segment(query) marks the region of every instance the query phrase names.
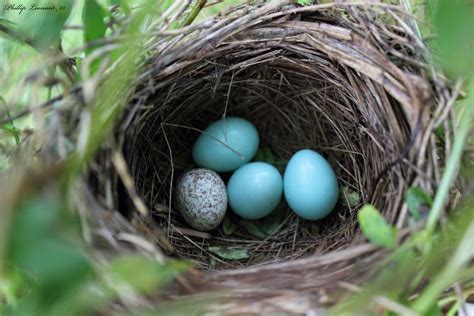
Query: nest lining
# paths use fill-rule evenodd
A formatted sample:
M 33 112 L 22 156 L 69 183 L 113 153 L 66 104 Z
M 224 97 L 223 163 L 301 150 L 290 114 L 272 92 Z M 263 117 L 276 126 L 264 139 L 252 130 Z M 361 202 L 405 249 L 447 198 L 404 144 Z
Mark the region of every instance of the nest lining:
M 424 78 L 424 65 L 415 39 L 399 25 L 391 27 L 373 18 L 374 12 L 333 7 L 294 14 L 295 9 L 284 15 L 257 6 L 254 11 L 247 11 L 241 18 L 231 16 L 216 23 L 220 28 L 211 28 L 194 37 L 166 43 L 158 49 L 159 53 L 151 59 L 130 104 L 119 131 L 123 131 L 123 151 L 139 194 L 154 214 L 148 218 L 135 216 L 135 225 L 145 225 L 148 237 L 154 240 L 171 255 L 195 260 L 201 269 L 233 269 L 245 266 L 286 261 L 345 248 L 358 241 L 359 233 L 356 223 L 356 210 L 364 203 L 371 203 L 381 210 L 389 222 L 403 226 L 406 219 L 406 209 L 403 205 L 403 195 L 408 185 L 417 184 L 430 191 L 438 180 L 438 148 L 429 128 L 430 105 L 439 98 L 436 84 L 429 85 Z M 173 191 L 180 174 L 193 167 L 191 153 L 193 144 L 201 131 L 214 121 L 226 116 L 239 116 L 250 120 L 258 129 L 262 145 L 271 148 L 281 172 L 293 153 L 303 148 L 310 148 L 323 154 L 335 169 L 340 186 L 360 194 L 360 201 L 353 205 L 345 205 L 339 201 L 334 212 L 323 220 L 312 222 L 299 219 L 283 201 L 276 212 L 281 215 L 281 225 L 269 237 L 257 238 L 247 231 L 229 209 L 230 218 L 239 228 L 233 235 L 226 235 L 221 227 L 209 233 L 200 233 L 189 228 L 174 207 Z M 247 249 L 251 256 L 243 260 L 231 261 L 223 259 L 209 251 L 210 246 Z M 119 203 L 123 212 L 129 213 L 129 203 Z M 256 24 L 252 19 L 257 13 L 260 18 Z M 416 145 L 422 145 L 421 150 L 412 150 Z M 371 31 L 370 35 L 361 31 L 365 28 Z M 230 174 L 223 174 L 224 181 Z

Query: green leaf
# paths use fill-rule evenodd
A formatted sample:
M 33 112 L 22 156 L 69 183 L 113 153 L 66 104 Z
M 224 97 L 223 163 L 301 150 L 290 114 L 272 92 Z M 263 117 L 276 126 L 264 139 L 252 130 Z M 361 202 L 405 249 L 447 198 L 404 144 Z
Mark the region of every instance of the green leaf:
M 14 122 L 9 122 L 11 123 L 4 124 L 2 127 L 3 130 L 7 133 L 14 137 L 15 139 L 16 144 L 19 145 L 20 141 L 20 135 L 21 131 L 16 128 L 13 123 Z
M 127 15 L 131 14 L 131 10 L 129 4 L 128 5 L 128 0 L 120 0 L 120 5 L 124 13 Z
M 411 187 L 406 194 L 406 201 L 411 215 L 416 221 L 422 218 L 423 207 L 427 207 L 427 208 L 431 207 L 433 201 L 431 197 L 419 187 Z
M 436 303 L 426 314 L 426 316 L 439 316 L 443 315 L 443 314 L 440 308 Z
M 57 292 L 63 294 L 78 287 L 92 272 L 91 265 L 86 257 L 77 245 L 62 236 L 58 231 L 67 229 L 68 224 L 72 224 L 67 217 L 63 217 L 59 203 L 53 199 L 37 197 L 25 202 L 20 206 L 16 210 L 8 246 L 7 256 L 12 264 L 23 271 L 44 291 Z
M 84 42 L 87 43 L 104 37 L 107 27 L 104 21 L 105 16 L 104 9 L 94 0 L 89 0 L 85 2 L 83 11 L 84 31 Z M 90 53 L 91 50 L 87 51 Z
M 103 8 L 94 0 L 89 0 L 85 2 L 83 10 L 84 32 L 84 43 L 88 44 L 93 41 L 98 40 L 104 37 L 106 32 L 107 27 L 104 21 L 105 17 L 105 12 Z M 93 74 L 96 72 L 99 67 L 101 59 L 99 58 L 92 61 L 90 65 L 90 73 Z M 95 48 L 86 48 L 86 54 L 90 54 Z
M 275 159 L 271 150 L 269 147 L 264 147 L 263 149 L 265 160 L 268 163 L 274 165 L 275 163 Z
M 169 260 L 164 263 L 160 263 L 155 260 L 136 255 L 124 255 L 114 260 L 110 265 L 107 270 L 110 274 L 112 279 L 116 282 L 125 283 L 141 293 L 148 294 L 159 287 L 167 283 L 188 269 L 190 265 L 186 261 Z
M 15 282 L 12 280 L 2 277 L 0 280 L 0 301 L 4 301 L 7 305 L 16 306 L 18 302 L 18 282 Z
M 236 231 L 238 227 L 227 217 L 225 217 L 223 221 L 223 230 L 225 235 L 231 235 Z
M 217 260 L 213 257 L 212 258 L 211 256 L 209 265 L 211 270 L 214 270 L 215 269 L 217 264 Z
M 262 148 L 258 149 L 256 154 L 254 158 L 254 161 L 259 162 L 261 162 L 265 161 L 264 153 L 262 149 L 260 149 Z
M 118 50 L 125 52 L 122 63 L 115 63 L 113 67 L 108 69 L 109 73 L 106 80 L 100 86 L 91 105 L 91 128 L 86 138 L 84 150 L 73 152 L 68 159 L 64 181 L 67 183 L 80 173 L 82 169 L 87 163 L 93 159 L 102 142 L 112 130 L 117 120 L 125 106 L 129 97 L 129 93 L 133 90 L 134 80 L 139 70 L 138 63 L 142 55 L 143 45 L 143 40 L 140 35 L 140 29 L 143 25 L 145 20 L 153 10 L 155 3 L 150 1 L 146 1 L 143 6 L 136 10 L 132 16 L 123 33 L 127 40 L 121 43 Z
M 25 245 L 21 250 L 17 250 L 13 257 L 18 266 L 26 270 L 40 286 L 46 290 L 51 291 L 59 291 L 60 288 L 64 293 L 77 287 L 91 274 L 92 270 L 90 264 L 84 254 L 72 244 L 64 240 L 48 237 L 50 238 L 42 238 L 29 245 Z
M 435 128 L 434 132 L 436 136 L 437 136 L 440 141 L 444 142 L 446 138 L 445 134 L 445 130 L 444 126 L 441 125 L 436 128 Z
M 82 70 L 82 59 L 77 57 L 78 58 L 75 58 L 77 72 L 76 73 L 76 81 L 81 81 L 82 79 L 81 68 Z
M 343 186 L 341 189 L 341 199 L 343 204 L 349 207 L 357 206 L 360 202 L 360 194 L 356 191 L 353 190 L 347 186 Z
M 254 161 L 270 163 L 269 164 L 275 165 L 276 162 L 273 154 L 270 148 L 266 146 L 267 147 L 259 148 L 254 159 Z
M 280 226 L 284 220 L 285 216 L 286 213 L 284 207 L 279 207 L 281 208 L 278 208 L 269 215 L 263 219 L 263 222 L 261 226 L 261 230 L 267 235 L 270 236 L 277 232 Z
M 46 1 L 39 1 L 34 4 L 38 7 L 52 7 L 55 9 L 49 10 L 26 10 L 21 16 L 23 23 L 19 23 L 18 31 L 23 37 L 31 39 L 33 46 L 40 50 L 45 50 L 59 43 L 61 32 L 65 23 L 69 16 L 74 2 L 71 0 L 60 1 L 55 3 Z
M 211 247 L 209 247 L 208 250 L 213 253 L 224 259 L 231 260 L 238 260 L 245 259 L 250 257 L 250 255 L 247 249 L 241 248 L 230 248 L 215 246 Z
M 254 237 L 262 239 L 266 237 L 266 235 L 261 229 L 259 226 L 257 226 L 258 221 L 254 221 L 243 219 L 240 222 L 241 225 Z
M 432 249 L 434 237 L 433 237 L 432 233 L 427 230 L 423 229 L 413 236 L 411 241 L 414 246 L 417 250 L 420 253 L 424 255 L 428 254 Z
M 438 35 L 435 41 L 443 66 L 449 71 L 455 75 L 467 74 L 472 73 L 474 66 L 474 4 L 472 1 L 458 0 L 439 0 L 436 10 L 435 17 L 435 25 Z
M 393 248 L 396 246 L 396 231 L 389 225 L 387 223 L 384 218 L 374 206 L 368 204 L 358 211 L 358 220 L 361 228 L 365 236 L 373 243 L 379 246 Z

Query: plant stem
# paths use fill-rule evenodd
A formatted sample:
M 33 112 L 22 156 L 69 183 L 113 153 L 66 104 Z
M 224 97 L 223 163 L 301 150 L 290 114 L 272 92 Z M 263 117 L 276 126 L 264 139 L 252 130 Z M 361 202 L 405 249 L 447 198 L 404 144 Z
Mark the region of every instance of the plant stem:
M 207 3 L 207 0 L 199 0 L 192 9 L 190 13 L 187 15 L 182 24 L 181 27 L 184 27 L 190 25 L 195 19 Z
M 414 15 L 415 15 L 415 13 L 412 7 L 412 0 L 402 0 L 401 3 L 406 11 Z M 410 21 L 414 30 L 419 38 L 421 39 L 422 37 L 422 35 L 418 24 L 415 18 L 410 18 Z
M 453 147 L 448 159 L 446 168 L 437 191 L 427 222 L 427 228 L 430 232 L 434 231 L 437 222 L 445 205 L 447 196 L 448 196 L 451 185 L 455 178 L 459 165 L 460 160 L 463 153 L 465 143 L 471 127 L 471 119 L 474 114 L 474 80 L 471 80 L 470 93 L 466 106 L 464 114 L 461 118 L 460 123 L 455 136 Z
M 465 265 L 471 261 L 474 256 L 474 250 L 472 247 L 471 243 L 474 238 L 474 223 L 471 223 L 467 228 L 460 241 L 456 251 L 448 263 L 437 277 L 433 279 L 417 299 L 413 303 L 412 308 L 423 315 L 425 315 L 429 309 L 433 306 L 441 293 L 453 283 L 459 280 L 462 276 L 461 272 Z

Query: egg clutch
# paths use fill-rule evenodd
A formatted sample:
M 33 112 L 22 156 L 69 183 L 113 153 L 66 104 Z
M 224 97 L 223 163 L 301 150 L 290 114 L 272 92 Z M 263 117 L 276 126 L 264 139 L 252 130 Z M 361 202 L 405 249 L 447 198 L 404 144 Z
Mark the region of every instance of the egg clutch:
M 237 117 L 228 117 L 210 124 L 198 138 L 194 145 L 192 155 L 194 161 L 199 168 L 186 172 L 178 181 L 176 197 L 178 210 L 190 226 L 201 231 L 207 231 L 215 228 L 223 221 L 228 204 L 233 212 L 245 219 L 254 220 L 267 216 L 278 206 L 283 196 L 291 209 L 299 216 L 307 220 L 316 220 L 324 218 L 334 209 L 339 195 L 339 188 L 335 173 L 326 159 L 314 151 L 305 148 L 295 153 L 289 161 L 282 177 L 278 169 L 269 163 L 261 162 L 251 162 L 258 150 L 260 143 L 258 132 L 254 125 L 247 120 Z M 233 172 L 226 186 L 219 173 Z

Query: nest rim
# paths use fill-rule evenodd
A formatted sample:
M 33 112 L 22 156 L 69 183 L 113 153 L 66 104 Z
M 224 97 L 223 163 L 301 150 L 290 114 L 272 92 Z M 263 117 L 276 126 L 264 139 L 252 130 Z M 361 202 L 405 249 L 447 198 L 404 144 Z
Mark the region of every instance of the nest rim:
M 379 207 L 390 223 L 403 227 L 407 216 L 403 195 L 409 183 L 431 191 L 439 180 L 439 164 L 436 160 L 449 152 L 448 146 L 440 154 L 433 135 L 434 124 L 443 113 L 445 121 L 452 116 L 447 97 L 449 93 L 442 80 L 427 82 L 428 75 L 424 61 L 425 49 L 418 51 L 420 43 L 411 30 L 395 28 L 389 33 L 384 25 L 371 25 L 364 7 L 341 5 L 297 7 L 285 7 L 286 15 L 273 6 L 256 6 L 253 11 L 240 12 L 238 8 L 222 19 L 225 31 L 210 28 L 207 35 L 204 30 L 190 41 L 185 37 L 177 41 L 162 43 L 155 57 L 151 58 L 129 105 L 129 109 L 117 130 L 121 132 L 124 156 L 136 184 L 138 193 L 155 215 L 166 210 L 166 226 L 156 224 L 153 219 L 134 213 L 131 223 L 135 226 L 145 226 L 145 234 L 162 249 L 174 247 L 156 235 L 166 234 L 165 239 L 177 234 L 184 240 L 203 250 L 193 238 L 223 241 L 225 246 L 235 246 L 236 240 L 217 233 L 201 233 L 188 229 L 172 208 L 172 185 L 164 185 L 169 195 L 168 200 L 157 201 L 148 199 L 145 192 L 156 186 L 157 182 L 140 187 L 143 183 L 140 168 L 147 156 L 142 152 L 134 156 L 131 148 L 141 141 L 150 143 L 150 134 L 136 131 L 161 120 L 159 126 L 148 126 L 148 130 L 162 131 L 160 152 L 167 151 L 173 141 L 164 129 L 186 129 L 192 133 L 200 132 L 205 126 L 202 121 L 192 124 L 163 119 L 150 104 L 161 98 L 168 108 L 172 98 L 177 103 L 188 103 L 188 113 L 181 106 L 167 114 L 172 116 L 179 110 L 181 118 L 196 119 L 195 111 L 203 100 L 217 98 L 222 110 L 208 109 L 207 123 L 226 115 L 239 115 L 251 119 L 256 109 L 242 108 L 243 101 L 232 99 L 254 86 L 262 85 L 258 78 L 267 75 L 264 70 L 269 64 L 287 72 L 278 83 L 280 88 L 286 84 L 286 93 L 277 90 L 274 78 L 268 79 L 265 93 L 255 92 L 263 100 L 279 96 L 292 104 L 297 97 L 307 97 L 306 103 L 317 110 L 323 87 L 326 98 L 329 88 L 320 83 L 333 84 L 333 93 L 339 93 L 339 98 L 328 103 L 341 110 L 334 117 L 343 117 L 356 109 L 365 122 L 345 129 L 331 121 L 331 116 L 326 114 L 326 122 L 315 121 L 315 125 L 331 123 L 341 139 L 351 139 L 352 134 L 361 126 L 367 129 L 379 126 L 382 135 L 367 134 L 373 141 L 372 147 L 365 148 L 363 164 L 371 163 L 376 152 L 384 163 L 370 170 L 372 190 L 360 188 L 366 183 L 358 181 L 361 200 L 357 205 L 346 207 L 345 212 L 335 212 L 322 222 L 310 223 L 308 227 L 323 225 L 339 216 L 349 215 L 350 220 L 336 238 L 347 237 L 342 247 L 321 246 L 321 241 L 311 245 L 312 253 L 301 257 L 336 252 L 361 242 L 360 232 L 356 228 L 355 211 L 364 203 L 372 203 Z M 292 252 L 287 256 L 243 264 L 232 265 L 214 256 L 225 268 L 235 269 L 298 259 Z M 365 103 L 385 107 L 385 121 L 377 116 L 381 113 L 360 112 Z M 298 226 L 300 219 L 286 208 L 284 223 L 290 222 L 288 232 Z M 400 40 L 398 49 L 384 57 L 379 51 L 390 41 Z M 391 177 L 392 184 L 400 181 L 392 191 L 379 189 L 388 172 Z M 325 153 L 334 165 L 339 161 L 328 156 L 331 146 L 302 146 L 298 148 L 311 148 Z M 341 183 L 349 185 L 349 178 L 364 179 L 359 165 L 354 174 L 348 173 Z M 262 250 L 261 240 L 251 239 L 239 239 L 246 246 L 253 242 L 252 250 Z M 294 151 L 295 146 L 287 146 L 279 147 L 274 152 L 286 152 L 276 159 L 288 159 L 288 151 Z M 197 257 L 201 269 L 209 270 L 209 251 L 206 256 Z M 308 84 L 308 77 L 317 82 L 298 96 L 293 90 Z M 294 130 L 298 123 L 289 121 L 278 139 Z M 376 32 L 367 39 L 360 36 L 360 25 Z M 184 168 L 176 170 L 176 164 L 170 159 L 171 174 L 174 180 Z M 385 194 L 393 199 L 393 205 L 384 205 L 377 202 Z M 287 233 L 285 242 L 291 239 L 293 249 L 298 235 Z M 363 61 L 359 63 L 342 53 L 351 52 Z M 420 105 L 430 99 L 439 103 L 426 107 Z M 378 68 L 385 77 L 380 80 L 373 72 Z M 349 17 L 337 16 L 344 10 L 354 15 Z M 256 124 L 260 131 L 274 125 Z M 201 39 L 214 44 L 197 46 Z M 418 144 L 422 146 L 421 154 L 413 151 Z M 216 33 L 221 37 L 220 41 L 210 41 Z M 275 116 L 265 114 L 265 120 L 275 120 Z M 448 136 L 452 132 L 447 124 L 443 124 Z M 260 19 L 256 24 L 250 19 L 260 15 Z M 294 116 L 304 116 L 300 108 Z M 347 152 L 354 148 L 343 143 Z M 236 84 L 241 85 L 241 90 L 234 92 Z M 274 242 L 271 235 L 263 242 Z M 331 224 L 337 228 L 341 222 L 336 221 Z M 282 61 L 287 63 L 283 66 L 274 65 Z M 200 90 L 196 90 L 196 84 L 203 84 Z M 258 103 L 252 100 L 251 104 L 258 108 Z M 264 131 L 264 143 L 269 134 Z M 332 71 L 321 71 L 326 66 Z M 337 172 L 345 169 L 343 163 Z M 390 155 L 396 155 L 396 159 L 389 159 Z M 230 63 L 224 59 L 235 58 Z M 328 77 L 318 76 L 318 71 Z M 173 91 L 178 85 L 180 92 Z M 392 6 L 385 10 L 396 10 Z M 296 122 L 305 121 L 297 117 Z M 346 43 L 347 47 L 337 46 Z M 232 25 L 239 20 L 241 24 Z M 352 119 L 356 120 L 354 111 Z
M 172 246 L 168 238 L 169 230 L 153 226 L 157 223 L 149 217 L 159 211 L 161 206 L 148 204 L 134 183 L 133 166 L 127 158 L 133 127 L 142 113 L 154 107 L 145 102 L 150 93 L 154 94 L 184 73 L 190 65 L 216 52 L 215 47 L 229 47 L 244 40 L 250 35 L 258 37 L 262 25 L 271 26 L 264 35 L 281 34 L 281 25 L 294 21 L 294 35 L 312 33 L 304 36 L 298 51 L 306 57 L 317 47 L 334 61 L 340 61 L 346 67 L 360 72 L 393 97 L 406 117 L 405 128 L 412 133 L 397 143 L 400 154 L 382 168 L 404 165 L 403 171 L 409 174 L 395 173 L 403 187 L 418 186 L 431 193 L 439 182 L 443 162 L 450 153 L 453 130 L 456 125 L 453 106 L 459 91 L 450 89 L 441 73 L 432 65 L 429 52 L 410 23 L 411 16 L 398 6 L 379 3 L 334 3 L 301 7 L 289 2 L 282 1 L 234 8 L 227 13 L 150 44 L 143 55 L 147 61 L 142 73 L 137 80 L 138 90 L 133 85 L 132 97 L 112 138 L 102 147 L 85 180 L 79 184 L 79 193 L 75 203 L 80 212 L 87 218 L 93 233 L 88 229 L 84 232 L 86 241 L 102 259 L 118 253 L 137 251 L 162 263 L 171 257 L 165 255 Z M 320 254 L 278 262 L 264 262 L 249 266 L 242 265 L 224 269 L 192 269 L 175 280 L 168 289 L 178 304 L 190 297 L 216 296 L 226 301 L 226 305 L 210 304 L 205 309 L 230 314 L 253 314 L 286 312 L 303 314 L 336 304 L 349 292 L 378 272 L 375 268 L 387 255 L 388 251 L 367 242 L 358 231 L 358 236 L 340 248 Z M 397 191 L 393 200 L 399 206 L 391 209 L 381 209 L 386 220 L 400 229 L 399 242 L 423 225 L 408 225 L 408 210 L 402 189 Z M 441 143 L 435 133 L 437 127 L 444 131 L 444 139 Z M 286 35 L 277 37 L 270 43 L 277 44 L 290 38 Z M 376 197 L 383 179 L 382 175 L 374 189 Z M 385 196 L 393 195 L 394 191 L 384 191 Z M 160 209 L 169 212 L 169 204 Z M 285 306 L 277 304 L 284 297 Z M 244 34 L 246 29 L 259 31 Z M 302 16 L 309 17 L 309 21 L 301 20 Z M 335 82 L 339 89 L 347 88 Z M 123 207 L 134 212 L 123 212 Z M 359 84 L 358 80 L 351 79 L 354 84 Z M 394 26 L 389 27 L 388 18 Z

